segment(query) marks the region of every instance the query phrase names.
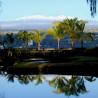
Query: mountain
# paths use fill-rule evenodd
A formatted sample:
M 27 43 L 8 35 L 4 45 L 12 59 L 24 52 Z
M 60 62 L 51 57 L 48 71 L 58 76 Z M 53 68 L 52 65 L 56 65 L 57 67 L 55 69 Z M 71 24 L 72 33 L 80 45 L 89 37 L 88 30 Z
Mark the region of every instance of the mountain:
M 9 32 L 7 31 L 12 31 L 27 30 L 33 30 L 38 29 L 43 30 L 47 30 L 47 29 L 52 27 L 54 22 L 59 21 L 61 21 L 65 19 L 66 18 L 71 18 L 73 17 L 59 16 L 53 16 L 55 17 L 51 16 L 47 16 L 35 15 L 36 16 L 31 16 L 19 18 L 12 21 L 1 21 L 0 24 L 0 31 L 2 31 L 7 32 L 5 31 Z M 94 32 L 98 32 L 98 22 L 96 21 L 88 21 L 86 24 L 84 31 L 87 32 L 91 32 L 89 31 Z

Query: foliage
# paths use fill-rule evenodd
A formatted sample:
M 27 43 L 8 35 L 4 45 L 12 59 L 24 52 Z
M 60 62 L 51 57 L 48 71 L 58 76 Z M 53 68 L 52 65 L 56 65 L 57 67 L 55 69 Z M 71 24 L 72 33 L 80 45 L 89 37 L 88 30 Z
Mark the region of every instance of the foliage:
M 33 34 L 33 40 L 37 43 L 37 47 L 39 51 L 40 49 L 40 45 L 44 38 L 46 37 L 46 33 L 43 33 L 37 30 L 35 30 Z
M 53 36 L 55 40 L 56 38 L 58 45 L 58 50 L 60 47 L 60 40 L 64 38 L 65 37 L 65 33 L 63 32 L 61 24 L 58 22 L 56 22 L 53 27 L 53 28 L 48 29 L 48 34 Z
M 33 34 L 26 31 L 21 31 L 18 33 L 18 37 L 20 41 L 21 39 L 24 43 L 24 47 L 26 47 L 27 48 L 29 43 L 33 38 Z
M 65 78 L 67 77 L 62 76 L 58 76 L 53 79 L 54 80 L 49 81 L 49 85 L 57 89 L 56 90 L 55 92 L 59 94 L 59 93 L 63 93 L 68 96 L 75 95 L 77 96 L 81 93 L 86 93 L 87 91 L 85 86 L 83 77 L 77 76 L 73 76 L 69 79 Z
M 9 48 L 13 48 L 13 44 L 15 40 L 14 38 L 14 34 L 11 32 L 10 32 L 6 34 L 6 38 L 5 38 L 4 42 L 7 46 Z
M 63 26 L 63 31 L 68 33 L 70 37 L 71 41 L 72 48 L 74 48 L 74 44 L 77 38 L 77 33 L 82 32 L 83 32 L 85 25 L 85 21 L 81 20 L 79 20 L 76 18 L 72 19 L 65 19 L 65 20 L 61 22 L 62 28 Z
M 97 0 L 87 0 L 87 3 L 91 4 L 90 5 L 91 16 L 93 16 L 93 18 L 96 13 L 96 6 Z

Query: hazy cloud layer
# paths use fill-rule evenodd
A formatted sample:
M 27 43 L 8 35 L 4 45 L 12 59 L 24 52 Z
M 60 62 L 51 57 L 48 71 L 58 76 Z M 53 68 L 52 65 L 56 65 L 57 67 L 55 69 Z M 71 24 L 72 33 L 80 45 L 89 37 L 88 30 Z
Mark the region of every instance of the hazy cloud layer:
M 54 25 L 52 25 L 52 24 L 57 21 L 61 21 L 65 19 L 66 18 L 75 18 L 73 17 L 68 17 L 61 15 L 63 16 L 45 16 L 39 15 L 35 15 L 33 16 L 21 17 L 16 19 L 12 21 L 10 21 L 0 22 L 0 31 L 13 31 L 24 30 L 28 30 L 41 29 L 42 31 L 42 29 L 46 30 Z M 86 23 L 85 31 L 98 31 L 98 22 L 96 21 L 88 21 L 87 25 Z

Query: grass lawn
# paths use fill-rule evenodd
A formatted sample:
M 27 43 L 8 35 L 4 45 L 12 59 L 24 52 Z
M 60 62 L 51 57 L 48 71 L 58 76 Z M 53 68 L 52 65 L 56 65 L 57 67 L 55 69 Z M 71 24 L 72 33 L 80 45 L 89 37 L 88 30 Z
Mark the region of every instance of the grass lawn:
M 73 60 L 73 61 L 80 62 L 86 62 L 87 61 L 92 62 L 94 61 L 98 62 L 98 58 L 96 57 L 84 56 L 76 56 L 69 58 Z
M 28 62 L 22 61 L 24 62 L 18 61 L 16 63 L 15 61 L 14 67 L 17 68 L 29 68 L 40 67 L 40 68 L 48 65 L 47 64 L 47 63 L 34 62 L 32 61 Z
M 16 61 L 13 67 L 16 68 L 34 68 L 35 67 L 42 68 L 46 66 L 54 66 L 58 65 L 56 66 L 64 64 L 63 65 L 69 64 L 73 63 L 71 64 L 75 63 L 76 64 L 86 62 L 98 62 L 98 58 L 97 57 L 83 56 L 76 56 L 68 58 L 71 60 L 68 62 L 64 61 L 66 62 L 55 63 L 57 62 L 53 63 L 45 62 L 40 62 L 26 61 Z

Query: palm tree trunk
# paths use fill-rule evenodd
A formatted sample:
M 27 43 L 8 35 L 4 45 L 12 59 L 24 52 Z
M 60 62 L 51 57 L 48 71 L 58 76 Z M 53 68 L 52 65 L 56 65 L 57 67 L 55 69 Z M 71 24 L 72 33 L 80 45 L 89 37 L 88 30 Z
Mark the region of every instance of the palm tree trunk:
M 40 42 L 38 45 L 38 50 L 40 50 Z
M 3 47 L 5 50 L 5 44 L 6 43 L 2 42 Z
M 83 44 L 84 44 L 83 40 L 81 40 L 81 48 L 84 48 Z
M 26 43 L 26 50 L 28 47 L 28 40 Z
M 58 47 L 58 51 L 60 48 L 60 39 L 58 39 L 57 41 Z
M 71 44 L 72 50 L 74 47 L 74 39 L 73 41 L 72 39 Z

